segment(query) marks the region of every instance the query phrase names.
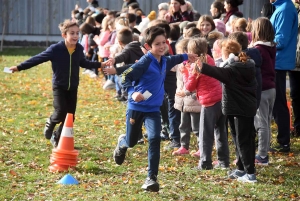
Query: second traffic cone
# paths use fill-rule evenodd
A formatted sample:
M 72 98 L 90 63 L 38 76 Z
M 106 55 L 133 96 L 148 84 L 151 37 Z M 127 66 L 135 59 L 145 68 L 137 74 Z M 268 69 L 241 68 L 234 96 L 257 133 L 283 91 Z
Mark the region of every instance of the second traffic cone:
M 52 172 L 57 172 L 67 171 L 71 168 L 74 168 L 78 162 L 77 156 L 79 155 L 78 151 L 74 149 L 73 125 L 73 114 L 68 113 L 66 117 L 66 118 L 59 142 L 57 148 L 54 148 L 50 157 L 50 161 L 51 165 L 50 164 L 49 170 Z

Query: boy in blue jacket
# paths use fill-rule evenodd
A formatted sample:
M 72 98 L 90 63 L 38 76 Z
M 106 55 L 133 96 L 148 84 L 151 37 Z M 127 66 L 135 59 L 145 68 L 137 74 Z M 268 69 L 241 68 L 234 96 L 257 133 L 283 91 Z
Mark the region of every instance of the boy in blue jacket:
M 40 54 L 36 55 L 17 66 L 10 67 L 10 69 L 13 73 L 19 71 L 25 70 L 40 64 L 44 62 L 51 61 L 53 74 L 52 80 L 53 94 L 53 102 L 54 112 L 47 121 L 44 130 L 45 139 L 51 139 L 51 142 L 55 148 L 58 144 L 58 143 L 62 129 L 67 113 L 75 114 L 77 99 L 77 91 L 79 83 L 79 67 L 91 69 L 99 68 L 105 65 L 107 63 L 91 62 L 86 60 L 83 51 L 83 47 L 78 43 L 79 35 L 79 25 L 69 20 L 65 20 L 64 22 L 59 24 L 59 28 L 64 39 L 65 40 L 52 45 Z M 55 125 L 61 123 L 57 131 L 53 133 Z
M 160 156 L 160 134 L 161 128 L 160 107 L 162 104 L 164 96 L 164 82 L 166 74 L 172 67 L 188 59 L 192 61 L 196 60 L 196 55 L 192 54 L 185 54 L 173 56 L 164 56 L 166 49 L 166 39 L 165 30 L 159 27 L 150 27 L 145 32 L 145 46 L 149 51 L 136 63 L 122 74 L 122 86 L 128 90 L 128 102 L 126 118 L 126 133 L 119 136 L 117 145 L 114 151 L 113 156 L 116 163 L 120 166 L 124 161 L 126 152 L 128 147 L 132 147 L 136 145 L 138 140 L 138 135 L 144 122 L 147 131 L 149 147 L 148 150 L 148 176 L 142 187 L 144 190 L 157 192 L 159 189 L 159 184 L 157 183 L 157 179 Z

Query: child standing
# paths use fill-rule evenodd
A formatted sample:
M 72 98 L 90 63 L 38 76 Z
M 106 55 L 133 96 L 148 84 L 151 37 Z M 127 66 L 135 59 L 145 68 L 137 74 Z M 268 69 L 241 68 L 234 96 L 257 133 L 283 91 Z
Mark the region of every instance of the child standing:
M 245 52 L 241 52 L 241 46 L 236 42 L 232 40 L 227 40 L 222 43 L 222 56 L 224 61 L 226 61 L 224 68 L 218 68 L 212 67 L 204 63 L 200 62 L 197 63 L 197 68 L 200 73 L 213 77 L 221 81 L 223 85 L 222 110 L 223 114 L 234 118 L 236 134 L 236 143 L 238 154 L 237 168 L 229 173 L 228 177 L 243 182 L 257 182 L 255 173 L 254 175 L 255 167 L 254 162 L 255 144 L 253 131 L 254 129 L 254 117 L 256 113 L 256 90 L 255 65 L 253 60 L 249 59 Z
M 181 71 L 184 69 L 185 61 L 176 67 L 177 87 L 175 97 L 175 101 L 174 108 L 181 111 L 181 122 L 179 127 L 180 135 L 180 141 L 181 147 L 177 150 L 172 153 L 172 155 L 180 155 L 189 154 L 189 150 L 191 130 L 197 137 L 197 143 L 199 136 L 199 126 L 201 106 L 197 100 L 195 91 L 191 93 L 185 89 L 185 84 L 183 81 L 183 75 Z M 187 52 L 187 46 L 190 39 L 181 39 L 176 45 L 176 51 L 178 54 Z M 195 153 L 193 153 L 193 156 L 199 158 L 200 156 L 200 149 Z
M 64 39 L 65 40 L 52 45 L 43 52 L 25 61 L 19 65 L 9 68 L 14 72 L 25 70 L 40 64 L 44 62 L 51 61 L 53 74 L 52 82 L 53 92 L 53 102 L 54 112 L 47 121 L 44 130 L 45 139 L 50 139 L 55 148 L 58 144 L 61 132 L 67 113 L 75 114 L 77 99 L 77 91 L 79 83 L 79 66 L 90 69 L 99 68 L 106 63 L 92 62 L 86 60 L 83 51 L 83 47 L 78 43 L 79 33 L 79 28 L 77 23 L 66 19 L 63 23 L 59 24 L 59 28 Z M 61 123 L 61 124 L 57 131 L 53 133 L 55 125 Z
M 208 170 L 213 168 L 212 163 L 212 151 L 214 140 L 214 134 L 216 139 L 216 146 L 218 158 L 218 164 L 216 164 L 215 168 L 223 168 L 221 169 L 229 168 L 229 152 L 227 134 L 225 125 L 225 121 L 226 117 L 222 113 L 221 106 L 222 90 L 221 85 L 219 81 L 211 77 L 201 74 L 195 70 L 195 64 L 191 64 L 191 68 L 184 70 L 184 78 L 185 86 L 188 91 L 192 91 L 196 90 L 197 98 L 201 104 L 199 136 L 200 159 L 198 169 L 204 170 Z M 194 53 L 200 56 L 200 60 L 211 65 L 215 65 L 214 61 L 210 56 L 206 54 L 207 50 L 207 43 L 205 39 L 201 38 L 197 38 L 195 39 L 191 39 L 188 44 L 188 53 Z
M 271 129 L 271 124 L 273 107 L 276 95 L 275 84 L 275 67 L 276 47 L 273 41 L 275 36 L 273 27 L 270 21 L 266 18 L 261 17 L 253 21 L 253 26 L 252 33 L 253 37 L 252 41 L 254 48 L 258 49 L 261 54 L 262 58 L 261 72 L 262 76 L 262 87 L 261 98 L 259 108 L 254 119 L 255 127 L 258 133 L 258 151 L 255 157 L 255 163 L 261 165 L 268 165 L 269 160 L 268 153 L 270 145 Z
M 172 67 L 189 59 L 193 61 L 196 57 L 192 54 L 185 54 L 173 56 L 163 56 L 165 52 L 167 39 L 164 29 L 157 27 L 151 27 L 145 30 L 145 42 L 144 46 L 149 50 L 140 60 L 122 74 L 122 86 L 128 90 L 128 102 L 126 120 L 126 134 L 120 135 L 118 139 L 118 143 L 113 153 L 114 161 L 120 166 L 124 161 L 126 152 L 128 147 L 136 146 L 143 122 L 144 123 L 147 131 L 149 144 L 148 155 L 148 176 L 142 187 L 145 190 L 159 192 L 159 184 L 157 183 L 157 179 L 160 156 L 160 136 L 161 126 L 160 109 L 164 96 L 164 81 L 166 74 Z

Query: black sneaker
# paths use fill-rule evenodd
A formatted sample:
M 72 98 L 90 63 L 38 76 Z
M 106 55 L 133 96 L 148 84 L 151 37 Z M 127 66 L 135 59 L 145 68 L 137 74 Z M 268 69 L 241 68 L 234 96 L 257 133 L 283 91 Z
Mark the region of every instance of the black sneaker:
M 53 147 L 56 148 L 58 146 L 59 138 L 57 138 L 55 134 L 54 132 L 50 140 L 50 141 Z
M 159 190 L 159 185 L 157 181 L 157 177 L 154 175 L 151 176 L 146 178 L 145 182 L 142 186 L 142 189 L 147 190 L 145 191 L 158 192 Z
M 176 141 L 178 140 L 173 139 L 168 145 L 163 148 L 166 150 L 173 150 L 175 148 L 180 148 L 181 147 L 180 142 Z
M 127 135 L 123 134 L 121 135 L 120 135 L 118 139 L 118 143 L 113 153 L 113 157 L 115 162 L 119 165 L 120 165 L 124 162 L 126 154 L 127 148 L 128 147 L 120 147 L 120 141 Z
M 51 139 L 54 129 L 56 125 L 56 123 L 54 123 L 49 119 L 51 118 L 48 118 L 45 125 L 44 130 L 44 135 L 46 139 Z
M 288 145 L 282 145 L 278 144 L 280 145 L 275 146 L 269 149 L 271 150 L 268 151 L 273 152 L 281 152 L 286 153 L 290 152 L 290 146 Z

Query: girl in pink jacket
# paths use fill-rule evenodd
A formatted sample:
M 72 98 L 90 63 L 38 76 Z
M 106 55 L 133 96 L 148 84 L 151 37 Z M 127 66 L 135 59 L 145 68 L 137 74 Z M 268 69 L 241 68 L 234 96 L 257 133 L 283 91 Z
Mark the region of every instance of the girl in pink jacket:
M 191 91 L 196 90 L 197 98 L 201 106 L 199 132 L 199 139 L 200 159 L 198 169 L 205 170 L 212 169 L 212 152 L 214 140 L 214 136 L 215 136 L 218 161 L 214 168 L 220 168 L 225 169 L 229 168 L 229 153 L 228 142 L 225 124 L 225 117 L 222 113 L 221 107 L 222 91 L 221 84 L 218 80 L 200 73 L 195 69 L 196 65 L 193 63 L 185 67 L 184 71 L 184 79 L 186 90 Z M 215 66 L 214 60 L 210 56 L 206 54 L 207 50 L 207 43 L 205 39 L 200 38 L 190 39 L 188 46 L 188 53 L 193 53 L 199 55 L 202 62 Z

